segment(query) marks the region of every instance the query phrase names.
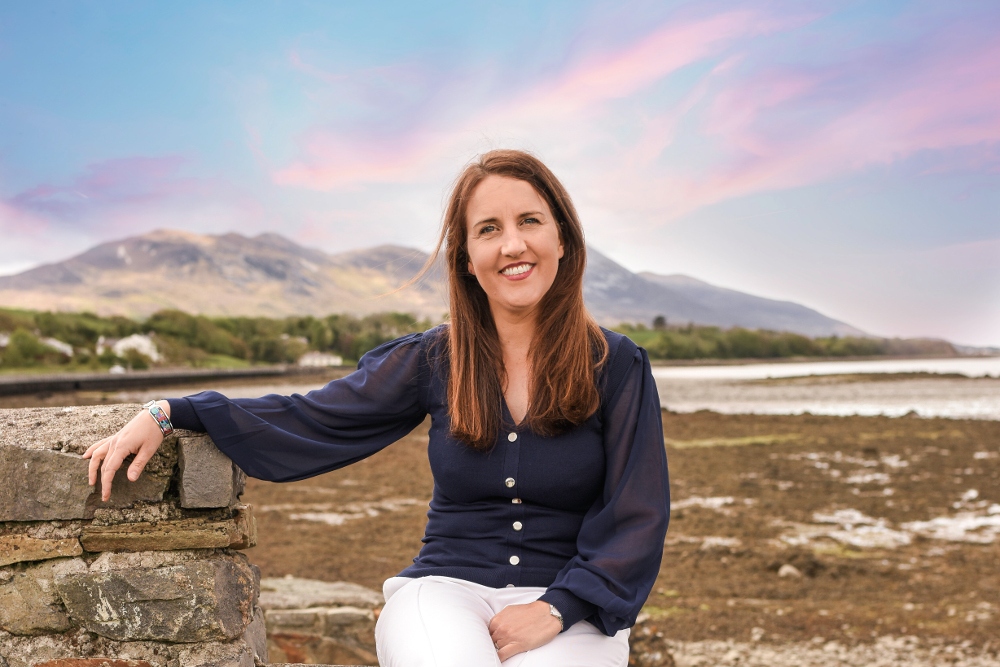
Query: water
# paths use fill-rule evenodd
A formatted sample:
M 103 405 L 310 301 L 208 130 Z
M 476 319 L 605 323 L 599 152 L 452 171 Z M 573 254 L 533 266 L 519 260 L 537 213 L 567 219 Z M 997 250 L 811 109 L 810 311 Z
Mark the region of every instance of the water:
M 894 359 L 859 361 L 793 362 L 785 363 L 756 363 L 733 365 L 689 366 L 658 366 L 653 368 L 654 378 L 661 379 L 745 380 L 846 374 L 909 373 L 961 374 L 971 378 L 988 376 L 1000 377 L 1000 357 L 967 357 L 962 358 L 928 359 Z

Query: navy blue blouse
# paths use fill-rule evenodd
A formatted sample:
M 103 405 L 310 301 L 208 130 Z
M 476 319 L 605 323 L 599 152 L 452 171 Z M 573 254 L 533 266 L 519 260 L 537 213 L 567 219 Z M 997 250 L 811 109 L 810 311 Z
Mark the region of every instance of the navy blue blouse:
M 211 391 L 169 401 L 175 427 L 208 432 L 217 446 L 250 476 L 271 481 L 295 481 L 338 469 L 369 456 L 406 435 L 431 415 L 428 454 L 435 482 L 423 546 L 413 565 L 399 574 L 407 578 L 441 574 L 493 587 L 536 586 L 548 588 L 541 598 L 562 612 L 565 628 L 585 618 L 609 636 L 633 624 L 658 574 L 669 516 L 669 488 L 658 395 L 645 351 L 638 347 L 617 367 L 626 369 L 614 388 L 602 377 L 602 407 L 584 423 L 554 438 L 538 436 L 525 426 L 516 426 L 505 404 L 501 406 L 504 425 L 491 452 L 480 452 L 450 437 L 446 398 L 447 366 L 443 327 L 391 341 L 364 355 L 355 372 L 304 395 L 233 399 Z M 624 337 L 605 330 L 613 359 Z

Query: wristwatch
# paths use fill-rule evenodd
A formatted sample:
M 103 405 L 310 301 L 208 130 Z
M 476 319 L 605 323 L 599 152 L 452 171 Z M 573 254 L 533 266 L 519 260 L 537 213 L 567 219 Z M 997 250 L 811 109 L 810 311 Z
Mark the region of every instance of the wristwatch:
M 560 625 L 560 631 L 564 630 L 564 621 L 563 617 L 561 613 L 553 604 L 549 603 L 549 614 L 554 617 L 559 621 Z

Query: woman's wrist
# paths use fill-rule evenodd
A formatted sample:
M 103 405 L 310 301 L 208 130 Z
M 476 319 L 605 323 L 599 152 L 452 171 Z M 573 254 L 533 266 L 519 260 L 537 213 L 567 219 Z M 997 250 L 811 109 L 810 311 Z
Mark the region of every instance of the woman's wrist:
M 165 400 L 156 401 L 154 400 L 143 405 L 143 410 L 149 414 L 157 426 L 164 437 L 173 434 L 174 428 L 169 416 L 170 406 Z

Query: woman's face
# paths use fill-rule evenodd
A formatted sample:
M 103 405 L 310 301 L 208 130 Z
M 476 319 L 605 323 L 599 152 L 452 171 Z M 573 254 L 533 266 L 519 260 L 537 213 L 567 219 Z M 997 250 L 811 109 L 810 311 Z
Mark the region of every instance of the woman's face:
M 466 215 L 467 232 L 468 270 L 475 276 L 488 297 L 494 316 L 502 314 L 517 316 L 530 315 L 554 282 L 564 250 L 557 224 L 545 200 L 528 182 L 503 176 L 489 175 L 475 188 L 468 204 Z

